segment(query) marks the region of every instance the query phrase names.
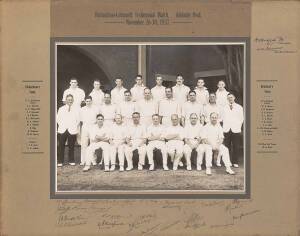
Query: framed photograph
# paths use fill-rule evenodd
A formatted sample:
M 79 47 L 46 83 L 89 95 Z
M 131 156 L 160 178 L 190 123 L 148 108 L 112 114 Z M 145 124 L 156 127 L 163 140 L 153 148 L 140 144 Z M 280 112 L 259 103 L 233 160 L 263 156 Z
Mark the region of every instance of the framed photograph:
M 105 198 L 109 197 L 126 198 L 184 198 L 188 195 L 192 198 L 222 197 L 229 198 L 248 198 L 250 194 L 250 158 L 250 128 L 247 122 L 250 112 L 249 59 L 250 61 L 249 38 L 160 38 L 156 37 L 144 38 L 133 38 L 86 38 L 82 39 L 53 38 L 51 42 L 52 63 L 51 68 L 53 81 L 51 94 L 52 108 L 52 148 L 53 152 L 51 161 L 52 197 L 57 198 L 63 197 Z M 77 111 L 78 119 L 74 121 L 77 128 L 72 136 L 74 144 L 69 145 L 70 134 L 64 122 L 69 112 L 61 112 L 66 106 Z M 134 115 L 140 116 L 137 124 L 144 128 L 143 138 L 143 144 L 130 148 L 128 140 L 135 126 Z M 103 126 L 111 129 L 105 142 L 93 140 L 95 125 L 99 114 L 103 115 Z M 179 126 L 182 133 L 180 140 L 167 139 L 169 130 Z M 151 138 L 151 132 L 157 133 L 161 136 L 158 140 Z M 217 120 L 213 126 L 215 130 L 211 130 L 211 120 L 215 115 Z M 66 104 L 66 98 L 70 93 L 73 104 Z M 176 113 L 178 121 L 172 124 L 172 117 Z M 90 148 L 94 145 L 101 145 L 94 149 L 90 155 Z M 154 127 L 153 119 L 159 119 Z M 126 131 L 120 137 L 123 127 Z M 100 147 L 103 142 L 107 147 Z

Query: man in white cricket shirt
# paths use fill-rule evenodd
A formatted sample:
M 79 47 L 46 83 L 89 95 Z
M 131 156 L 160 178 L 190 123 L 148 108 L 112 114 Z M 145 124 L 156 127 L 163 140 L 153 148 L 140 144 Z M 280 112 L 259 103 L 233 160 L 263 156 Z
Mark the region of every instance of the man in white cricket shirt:
M 217 85 L 218 88 L 216 92 L 216 101 L 217 105 L 218 105 L 223 108 L 224 106 L 228 104 L 227 96 L 229 93 L 225 88 L 226 86 L 224 81 L 222 80 L 220 80 Z
M 99 108 L 101 107 L 99 106 L 103 104 L 104 96 L 104 94 L 102 90 L 101 89 L 101 85 L 100 80 L 96 79 L 95 81 L 94 79 L 93 87 L 94 87 L 90 94 L 90 97 L 91 95 L 93 101 L 93 105 L 98 107 Z
M 114 171 L 115 170 L 116 160 L 116 154 L 118 154 L 119 166 L 119 170 L 120 172 L 124 171 L 124 163 L 125 155 L 124 151 L 126 138 L 127 134 L 127 128 L 123 123 L 121 114 L 116 114 L 115 117 L 115 124 L 113 124 L 110 128 L 111 135 L 110 136 L 110 165 L 111 163 L 110 171 Z
M 196 99 L 196 92 L 194 91 L 190 91 L 189 94 L 189 101 L 185 102 L 182 107 L 182 123 L 184 127 L 186 123 L 187 124 L 190 124 L 190 115 L 193 113 L 197 114 L 197 117 L 200 117 L 203 112 L 203 107 L 201 104 L 200 105 Z
M 237 168 L 238 166 L 239 149 L 240 147 L 242 137 L 241 132 L 242 127 L 244 119 L 243 108 L 242 106 L 236 103 L 235 102 L 235 96 L 231 93 L 227 96 L 228 100 L 229 104 L 228 104 L 224 107 L 223 128 L 225 138 L 224 142 L 225 144 L 229 149 L 231 154 L 233 166 Z
M 110 148 L 109 142 L 110 132 L 109 128 L 104 126 L 104 118 L 102 114 L 98 114 L 96 118 L 96 124 L 90 127 L 88 134 L 90 138 L 90 145 L 87 147 L 86 152 L 86 161 L 85 159 L 86 164 L 84 168 L 83 167 L 83 171 L 89 171 L 92 163 L 95 158 L 95 151 L 100 148 L 102 149 L 102 158 L 104 159 L 105 171 L 105 172 L 109 171 Z
M 122 78 L 118 78 L 115 80 L 116 86 L 113 90 L 112 88 L 111 95 L 111 100 L 113 104 L 118 104 L 123 101 L 124 101 L 124 93 L 127 89 L 123 87 L 123 80 Z
M 95 106 L 93 105 L 93 101 L 91 96 L 87 96 L 89 97 L 86 97 L 85 102 L 86 106 L 82 107 L 80 110 L 80 120 L 82 124 L 81 129 L 81 161 L 80 165 L 84 165 L 85 163 L 85 159 L 86 149 L 88 145 L 89 141 L 88 131 L 92 125 L 93 126 L 96 122 L 96 117 L 99 112 L 99 109 Z M 96 160 L 94 160 L 92 164 L 96 165 Z
M 158 102 L 164 99 L 165 97 L 165 87 L 161 84 L 163 83 L 163 79 L 161 75 L 160 77 L 159 74 L 156 78 L 156 86 L 151 89 L 151 92 L 154 100 Z
M 137 75 L 136 78 L 136 84 L 130 89 L 131 95 L 132 93 L 132 98 L 133 102 L 136 102 L 142 99 L 143 99 L 144 95 L 144 89 L 145 87 L 143 83 L 142 76 L 143 75 Z
M 153 114 L 152 117 L 153 124 L 148 127 L 147 130 L 147 134 L 148 144 L 146 148 L 147 152 L 147 155 L 150 166 L 149 170 L 154 170 L 154 168 L 153 151 L 156 149 L 160 150 L 162 154 L 163 164 L 163 169 L 165 170 L 169 170 L 167 164 L 167 153 L 165 140 L 164 135 L 165 128 L 160 123 L 160 119 L 158 114 Z
M 212 149 L 212 151 L 218 151 L 220 156 L 221 156 L 226 168 L 226 172 L 231 175 L 235 174 L 230 167 L 231 167 L 231 165 L 228 148 L 223 145 L 224 136 L 222 127 L 218 123 L 218 117 L 216 113 L 212 113 L 210 116 L 210 123 L 209 123 L 204 126 L 203 133 L 203 143 L 206 144 L 210 145 Z M 212 157 L 212 152 L 206 156 L 206 174 L 211 175 Z
M 214 112 L 215 113 L 217 113 L 218 117 L 218 121 L 219 123 L 222 122 L 223 112 L 223 108 L 221 106 L 216 103 L 216 97 L 215 93 L 210 93 L 209 96 L 209 102 L 205 107 L 204 105 L 204 110 L 205 122 L 208 123 L 210 122 L 210 114 Z
M 176 85 L 174 86 L 173 87 L 173 95 L 176 101 L 181 105 L 185 102 L 186 102 L 188 98 L 188 94 L 190 90 L 191 89 L 187 86 L 183 84 L 184 80 L 182 75 L 177 75 L 176 81 Z
M 133 151 L 138 150 L 139 159 L 138 166 L 138 170 L 142 170 L 145 163 L 146 149 L 146 132 L 145 127 L 140 124 L 140 115 L 137 111 L 132 114 L 132 119 L 133 121 L 132 125 L 127 126 L 127 135 L 125 149 L 125 156 L 127 161 L 127 165 L 128 165 L 126 169 L 128 171 L 133 169 L 133 163 L 132 159 L 133 155 Z
M 113 124 L 114 122 L 114 118 L 117 113 L 117 105 L 111 103 L 111 96 L 109 93 L 105 93 L 104 96 L 104 102 L 100 107 L 100 112 L 104 117 L 104 125 L 109 126 Z
M 126 125 L 132 124 L 132 115 L 136 110 L 136 103 L 132 101 L 132 95 L 130 91 L 128 90 L 127 89 L 124 93 L 124 101 L 120 102 L 117 106 L 117 113 L 122 115 L 123 119 L 123 123 Z
M 70 81 L 70 87 L 64 91 L 62 100 L 66 105 L 66 96 L 70 94 L 73 96 L 73 101 L 74 99 L 73 105 L 78 108 L 82 107 L 81 106 L 81 103 L 84 101 L 85 97 L 85 93 L 82 89 L 78 87 L 78 82 L 76 78 L 71 78 Z
M 183 142 L 184 136 L 185 136 L 183 127 L 179 125 L 179 118 L 177 114 L 173 114 L 172 113 L 171 118 L 172 125 L 168 126 L 165 130 L 165 139 L 167 140 L 166 144 L 167 150 L 167 152 L 170 156 L 173 163 L 173 170 L 177 170 L 180 161 L 183 156 L 183 152 L 184 140 Z
M 197 168 L 200 160 L 200 158 L 198 154 L 199 149 L 204 148 L 202 143 L 200 145 L 203 130 L 203 126 L 198 122 L 199 119 L 197 114 L 195 113 L 191 113 L 190 116 L 189 121 L 186 125 L 184 129 L 185 133 L 185 143 L 183 151 L 186 160 L 187 166 L 187 170 L 192 170 L 191 165 L 191 155 L 194 148 L 197 152 Z
M 160 101 L 159 104 L 159 114 L 161 118 L 162 123 L 164 126 L 168 126 L 172 124 L 171 119 L 171 115 L 173 114 L 177 114 L 179 118 L 180 116 L 181 118 L 181 107 L 179 103 L 173 98 L 173 92 L 172 88 L 166 88 L 165 90 L 166 98 Z
M 209 97 L 209 93 L 207 89 L 204 85 L 205 85 L 205 83 L 203 79 L 198 79 L 197 84 L 197 85 L 194 90 L 196 93 L 196 98 L 197 102 L 201 104 L 203 106 L 204 106 L 208 103 Z
M 145 126 L 146 127 L 150 126 L 152 123 L 152 115 L 158 113 L 158 103 L 152 98 L 151 91 L 149 88 L 145 88 L 144 91 L 144 99 L 143 99 L 138 102 L 137 103 L 136 110 L 139 112 L 141 116 L 141 121 L 140 119 L 141 124 Z
M 76 139 L 76 136 L 78 132 L 79 122 L 80 124 L 79 111 L 78 106 L 73 105 L 73 95 L 70 94 L 66 96 L 66 103 L 64 106 L 60 107 L 57 114 L 57 118 L 58 130 L 57 129 L 58 137 L 58 149 L 57 158 L 58 167 L 61 167 L 65 161 L 64 158 L 64 153 L 66 140 L 68 140 L 68 144 L 69 150 L 68 156 L 69 164 L 71 165 L 75 165 L 74 154 L 74 147 Z

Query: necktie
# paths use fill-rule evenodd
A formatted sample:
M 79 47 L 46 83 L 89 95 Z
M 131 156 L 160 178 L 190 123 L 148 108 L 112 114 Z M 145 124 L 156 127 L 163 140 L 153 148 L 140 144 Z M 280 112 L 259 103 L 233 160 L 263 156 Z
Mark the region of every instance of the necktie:
M 68 106 L 68 112 L 70 112 L 71 106 Z
M 233 105 L 231 103 L 230 105 L 230 109 L 232 110 L 233 109 Z

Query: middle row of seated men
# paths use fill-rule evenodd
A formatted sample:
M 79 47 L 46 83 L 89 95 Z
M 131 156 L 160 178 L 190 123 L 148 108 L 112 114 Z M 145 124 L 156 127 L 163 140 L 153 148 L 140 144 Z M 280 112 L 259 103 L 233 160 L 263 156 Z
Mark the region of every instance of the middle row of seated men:
M 214 150 L 217 152 L 217 166 L 221 166 L 221 158 L 226 168 L 226 173 L 233 175 L 235 174 L 231 167 L 231 163 L 228 148 L 223 145 L 223 130 L 218 121 L 218 114 L 213 111 L 210 115 L 210 122 L 204 126 L 199 123 L 199 116 L 195 113 L 189 114 L 189 121 L 183 128 L 180 124 L 180 120 L 178 114 L 172 114 L 170 118 L 170 125 L 164 126 L 161 122 L 159 114 L 153 114 L 151 117 L 151 125 L 145 126 L 141 124 L 139 112 L 133 112 L 131 115 L 132 120 L 125 125 L 120 114 L 116 114 L 114 118 L 115 122 L 109 125 L 104 125 L 105 118 L 103 114 L 96 114 L 96 123 L 82 133 L 84 142 L 81 145 L 81 161 L 85 166 L 83 171 L 88 171 L 94 163 L 96 165 L 96 150 L 101 148 L 104 162 L 104 167 L 105 171 L 114 171 L 116 167 L 116 154 L 118 154 L 119 170 L 124 171 L 125 157 L 127 162 L 127 166 L 126 170 L 129 171 L 133 169 L 133 163 L 132 159 L 134 150 L 137 150 L 139 158 L 138 165 L 138 170 L 142 170 L 145 164 L 146 154 L 150 165 L 149 170 L 154 170 L 153 150 L 157 149 L 160 150 L 162 155 L 163 169 L 168 171 L 168 155 L 173 163 L 173 170 L 177 170 L 183 156 L 186 162 L 187 170 L 191 170 L 191 154 L 194 149 L 197 153 L 197 170 L 201 170 L 203 159 L 205 156 L 206 170 L 206 174 L 211 175 L 212 160 Z

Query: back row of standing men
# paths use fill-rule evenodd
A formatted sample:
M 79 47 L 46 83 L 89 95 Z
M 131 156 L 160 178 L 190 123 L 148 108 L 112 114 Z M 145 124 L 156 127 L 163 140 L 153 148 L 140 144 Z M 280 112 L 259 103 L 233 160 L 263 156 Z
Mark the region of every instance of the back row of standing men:
M 232 163 L 237 166 L 238 159 L 238 152 L 241 129 L 243 122 L 243 109 L 240 105 L 235 103 L 235 96 L 226 90 L 224 81 L 219 81 L 216 93 L 209 93 L 207 89 L 204 85 L 204 79 L 198 79 L 197 85 L 193 91 L 187 86 L 183 84 L 184 80 L 182 76 L 178 75 L 176 81 L 176 85 L 171 88 L 166 88 L 162 85 L 163 79 L 160 75 L 156 77 L 156 85 L 151 90 L 143 85 L 142 76 L 138 75 L 136 78 L 136 84 L 129 90 L 123 87 L 123 81 L 120 77 L 115 80 L 117 86 L 109 93 L 105 93 L 100 89 L 101 83 L 97 80 L 94 81 L 94 88 L 91 92 L 88 97 L 85 97 L 85 92 L 79 88 L 77 80 L 72 78 L 70 82 L 70 88 L 64 91 L 62 102 L 66 103 L 66 98 L 70 93 L 73 97 L 73 102 L 72 106 L 74 109 L 79 108 L 84 101 L 86 106 L 82 107 L 80 113 L 80 120 L 82 123 L 81 145 L 86 146 L 86 138 L 84 138 L 89 126 L 95 123 L 96 115 L 100 113 L 104 116 L 104 125 L 113 125 L 116 114 L 121 114 L 125 124 L 128 125 L 132 123 L 132 114 L 137 111 L 140 115 L 140 121 L 145 127 L 152 125 L 152 114 L 159 114 L 162 124 L 166 126 L 171 126 L 171 115 L 177 114 L 181 121 L 181 125 L 189 124 L 190 115 L 194 113 L 201 119 L 198 119 L 202 125 L 210 122 L 210 114 L 214 113 L 217 114 L 218 121 L 223 127 L 225 139 L 225 144 L 229 149 L 233 148 Z M 66 129 L 62 129 L 57 132 L 62 133 Z M 58 120 L 62 117 L 58 115 Z M 83 153 L 85 148 L 81 148 Z

